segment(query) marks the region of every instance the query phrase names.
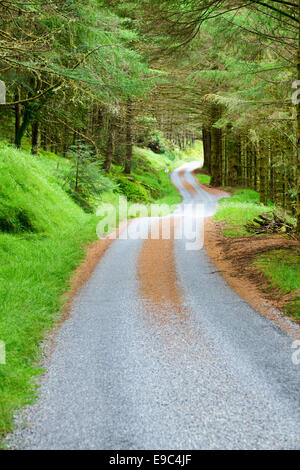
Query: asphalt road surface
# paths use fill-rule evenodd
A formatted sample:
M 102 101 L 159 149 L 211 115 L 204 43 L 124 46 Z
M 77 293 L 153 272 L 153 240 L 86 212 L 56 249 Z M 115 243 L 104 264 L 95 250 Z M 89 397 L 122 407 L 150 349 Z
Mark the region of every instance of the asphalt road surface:
M 47 361 L 47 372 L 41 380 L 40 397 L 36 404 L 27 408 L 17 419 L 19 423 L 17 430 L 9 439 L 11 448 L 28 449 L 300 449 L 300 366 L 292 363 L 292 339 L 274 324 L 256 312 L 230 288 L 212 263 L 201 245 L 201 237 L 194 243 L 187 239 L 193 229 L 182 230 L 184 220 L 195 221 L 201 213 L 206 216 L 215 213 L 216 199 L 197 185 L 191 172 L 198 164 L 193 162 L 173 173 L 173 181 L 181 192 L 188 210 L 182 204 L 171 218 L 172 240 L 145 240 L 133 235 L 140 231 L 147 232 L 158 219 L 140 219 L 132 222 L 128 239 L 114 241 L 101 260 L 91 278 L 74 301 L 71 317 L 63 324 L 56 337 L 54 350 Z

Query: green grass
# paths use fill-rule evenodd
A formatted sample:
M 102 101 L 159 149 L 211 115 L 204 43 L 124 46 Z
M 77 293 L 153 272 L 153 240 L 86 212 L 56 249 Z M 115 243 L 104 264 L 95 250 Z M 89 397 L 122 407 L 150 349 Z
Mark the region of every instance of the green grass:
M 261 213 L 271 211 L 275 206 L 265 206 L 259 203 L 259 194 L 253 190 L 243 189 L 237 189 L 230 198 L 221 199 L 218 204 L 218 208 L 215 217 L 216 221 L 224 222 L 226 226 L 223 231 L 223 235 L 230 237 L 239 237 L 251 235 L 246 229 L 244 225 L 249 221 L 256 217 Z
M 44 169 L 40 164 L 39 160 L 25 152 L 21 152 L 7 146 L 0 145 L 0 230 L 4 232 L 14 233 L 25 232 L 38 233 L 48 235 L 54 234 L 61 230 L 71 230 L 74 226 L 74 220 L 82 215 L 82 211 L 70 198 L 54 180 Z
M 296 295 L 295 293 L 294 299 L 286 305 L 285 310 L 287 315 L 294 319 L 299 320 L 300 320 L 300 295 L 298 292 Z
M 286 313 L 292 317 L 300 320 L 300 296 L 298 291 L 300 290 L 300 249 L 294 250 L 278 249 L 280 250 L 273 250 L 265 254 L 258 256 L 255 262 L 256 267 L 266 276 L 273 288 L 279 288 L 280 292 L 283 294 L 295 293 L 293 300 L 286 305 Z
M 201 184 L 210 184 L 211 178 L 211 176 L 209 175 L 201 174 L 197 174 L 195 175 L 198 180 Z
M 171 171 L 189 161 L 199 160 L 201 163 L 203 160 L 203 149 L 202 142 L 196 141 L 193 147 L 185 150 L 176 150 L 172 152 L 172 161 L 168 156 L 168 152 L 165 154 L 156 154 L 148 149 L 135 148 L 135 153 L 136 168 L 133 169 L 133 175 L 136 179 L 138 181 L 143 184 L 146 189 L 153 188 L 153 194 L 150 193 L 149 202 L 155 202 L 159 204 L 166 204 L 173 208 L 173 206 L 179 204 L 182 199 L 178 192 L 171 182 L 170 175 Z M 164 171 L 169 168 L 169 175 Z
M 40 372 L 35 363 L 39 356 L 39 343 L 45 335 L 52 327 L 62 307 L 62 294 L 68 289 L 68 281 L 72 273 L 84 255 L 83 246 L 95 238 L 95 223 L 84 221 L 85 217 L 76 219 L 78 225 L 73 230 L 59 233 L 55 236 L 44 239 L 36 236 L 26 238 L 14 235 L 0 234 L 1 265 L 0 270 L 0 295 L 1 303 L 0 326 L 0 339 L 6 343 L 6 365 L 0 365 L 0 434 L 7 432 L 11 429 L 13 411 L 32 400 L 34 396 L 33 376 Z
M 36 158 L 7 146 L 1 145 L 0 150 L 0 222 L 2 231 L 0 233 L 0 340 L 6 343 L 6 365 L 0 365 L 0 436 L 9 431 L 12 425 L 12 414 L 16 409 L 32 400 L 34 396 L 34 384 L 33 377 L 40 372 L 36 364 L 39 357 L 39 343 L 52 327 L 62 307 L 62 294 L 66 291 L 71 274 L 84 256 L 84 247 L 86 243 L 96 238 L 95 228 L 97 220 L 95 216 L 86 214 L 70 198 L 45 170 L 45 166 Z
M 201 141 L 195 141 L 194 146 L 185 150 L 181 150 L 177 149 L 173 151 L 168 151 L 164 154 L 157 154 L 153 153 L 150 149 L 135 148 L 135 155 L 139 156 L 148 161 L 153 168 L 157 170 L 162 169 L 169 168 L 170 171 L 180 166 L 189 161 L 194 161 L 198 160 L 203 163 L 203 146 Z
M 156 154 L 149 149 L 134 148 L 134 152 L 132 170 L 131 174 L 128 176 L 124 174 L 122 168 L 116 165 L 112 165 L 112 169 L 110 177 L 117 182 L 121 194 L 125 195 L 130 203 L 159 204 L 166 204 L 170 206 L 170 210 L 173 210 L 174 206 L 180 203 L 182 199 L 178 192 L 171 182 L 170 176 L 170 172 L 187 161 L 191 161 L 197 158 L 201 160 L 202 156 L 201 149 L 198 144 L 195 148 L 184 151 L 174 152 L 174 159 L 170 160 L 167 154 Z M 164 172 L 169 168 L 169 173 Z

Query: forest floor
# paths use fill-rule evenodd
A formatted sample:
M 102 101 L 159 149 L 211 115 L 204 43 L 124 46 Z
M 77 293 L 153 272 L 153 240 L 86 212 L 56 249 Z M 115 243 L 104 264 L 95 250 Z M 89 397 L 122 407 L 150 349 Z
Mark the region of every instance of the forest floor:
M 299 324 L 300 322 L 300 241 L 289 238 L 286 234 L 252 235 L 246 233 L 244 227 L 244 213 L 239 221 L 236 216 L 234 230 L 232 226 L 232 219 L 226 217 L 226 210 L 219 206 L 216 216 L 208 218 L 205 225 L 205 247 L 210 257 L 230 286 L 255 309 L 262 313 L 269 318 L 276 321 L 285 330 L 289 329 L 288 323 L 282 319 L 282 314 L 286 315 Z M 209 176 L 196 174 L 199 186 L 214 195 L 219 194 L 222 199 L 225 190 L 213 188 L 209 185 Z M 254 210 L 262 212 L 261 205 Z M 243 210 L 248 218 L 247 210 Z M 225 216 L 221 213 L 225 211 Z

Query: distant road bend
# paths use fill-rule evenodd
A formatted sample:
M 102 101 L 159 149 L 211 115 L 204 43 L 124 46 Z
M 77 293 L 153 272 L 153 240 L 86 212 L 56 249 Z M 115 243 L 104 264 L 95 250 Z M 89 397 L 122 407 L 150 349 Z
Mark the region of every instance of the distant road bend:
M 229 287 L 210 260 L 205 250 L 186 250 L 186 240 L 172 237 L 168 240 L 115 240 L 104 255 L 91 278 L 75 300 L 70 318 L 63 324 L 55 339 L 55 348 L 48 360 L 48 372 L 42 379 L 40 399 L 21 414 L 19 427 L 10 440 L 12 448 L 31 449 L 278 449 L 300 449 L 300 367 L 292 363 L 292 340 L 273 323 L 256 312 Z M 182 194 L 185 203 L 203 202 L 205 215 L 213 215 L 217 200 L 198 186 L 191 172 L 198 166 L 198 162 L 185 165 L 173 173 L 173 181 Z M 171 233 L 176 233 L 182 206 L 174 214 Z M 148 223 L 147 219 L 136 219 L 131 225 Z M 159 220 L 152 220 L 151 224 L 161 224 Z M 29 425 L 22 428 L 24 418 Z

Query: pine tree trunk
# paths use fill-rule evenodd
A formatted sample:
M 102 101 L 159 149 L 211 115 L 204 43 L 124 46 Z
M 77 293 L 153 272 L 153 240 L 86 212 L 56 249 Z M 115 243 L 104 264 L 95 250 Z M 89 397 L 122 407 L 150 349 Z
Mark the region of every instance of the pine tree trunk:
M 287 190 L 286 183 L 286 168 L 285 157 L 285 153 L 283 150 L 282 155 L 283 168 L 282 179 L 282 206 L 285 210 L 286 208 L 286 194 Z
M 273 141 L 270 137 L 269 146 L 269 155 L 270 175 L 270 179 L 269 192 L 270 198 L 272 202 L 275 202 L 276 194 L 275 184 L 276 180 L 275 170 L 274 151 L 274 145 L 272 145 Z M 276 136 L 277 135 L 274 135 L 274 141 Z
M 21 126 L 21 115 L 22 113 L 21 108 L 21 104 L 19 103 L 17 104 L 16 104 L 14 108 L 15 112 L 15 135 L 14 140 L 16 146 L 17 144 L 17 137 L 19 130 Z M 20 98 L 20 91 L 18 90 L 15 95 L 15 101 L 18 101 Z
M 300 235 L 300 103 L 299 98 L 296 107 L 296 120 L 297 118 L 296 127 L 296 138 L 297 160 L 297 164 L 296 166 L 297 170 L 296 174 L 297 202 L 297 234 Z M 298 31 L 298 40 L 297 61 L 297 79 L 300 80 L 300 0 L 298 0 L 298 18 L 299 22 Z
M 32 144 L 31 153 L 35 155 L 38 154 L 39 140 L 39 122 L 37 121 L 33 121 L 32 124 Z
M 254 155 L 254 190 L 257 191 L 258 191 L 259 183 L 259 177 L 258 166 L 259 162 L 258 151 L 257 146 L 254 145 L 253 147 Z
M 243 187 L 246 187 L 246 156 L 245 139 L 243 135 L 242 134 L 240 139 L 241 151 L 241 183 Z
M 250 158 L 250 167 L 249 172 L 250 170 L 250 177 L 249 175 L 250 181 L 250 185 L 251 189 L 255 189 L 256 185 L 255 176 L 255 149 L 251 142 L 249 144 L 248 151 L 250 155 L 249 154 Z
M 223 150 L 224 152 L 224 161 L 225 165 L 224 174 L 224 186 L 228 186 L 228 175 L 229 161 L 228 157 L 229 155 L 227 145 L 228 142 L 227 135 L 226 133 L 224 136 Z
M 213 126 L 211 128 L 211 185 L 217 187 L 222 185 L 222 152 L 223 148 L 222 143 L 222 130 Z M 221 110 L 219 106 L 213 104 L 212 111 L 212 124 L 216 123 L 221 117 Z
M 47 139 L 48 141 L 47 137 L 47 133 L 45 128 L 43 127 L 42 126 L 41 133 L 41 144 L 42 148 L 46 151 L 48 150 Z
M 203 136 L 203 143 L 204 161 L 203 168 L 210 173 L 211 171 L 211 132 L 209 128 L 203 128 L 202 132 Z
M 26 130 L 28 127 L 30 123 L 32 118 L 32 114 L 31 110 L 29 106 L 25 106 L 22 123 L 17 132 L 15 138 L 15 144 L 17 148 L 21 148 L 21 142 Z
M 76 169 L 75 180 L 75 184 L 74 191 L 77 192 L 78 192 L 79 184 L 79 172 L 80 160 L 79 156 L 77 156 L 76 161 Z
M 132 161 L 133 149 L 132 126 L 133 112 L 131 99 L 127 99 L 126 121 L 126 156 L 124 172 L 126 174 L 130 174 L 131 172 Z
M 114 126 L 111 119 L 110 124 L 108 130 L 108 134 L 106 150 L 105 166 L 105 170 L 108 174 L 110 172 L 111 164 L 113 156 L 114 150 Z
M 268 183 L 267 172 L 267 158 L 268 158 L 265 151 L 266 150 L 264 141 L 259 144 L 259 151 L 258 149 L 259 154 L 260 168 L 260 202 L 265 205 L 267 204 Z
M 226 134 L 226 140 L 227 166 L 227 182 L 226 184 L 232 187 L 236 186 L 239 183 L 238 178 L 238 164 L 240 156 L 240 145 L 239 141 L 235 136 L 231 134 Z
M 225 134 L 223 134 L 221 139 L 222 139 L 222 153 L 221 172 L 221 183 L 223 187 L 225 186 L 226 182 L 226 138 Z
M 219 129 L 213 127 L 211 135 L 211 186 L 221 186 L 222 182 L 221 167 L 222 169 L 222 131 Z
M 285 183 L 284 178 L 285 180 L 284 163 L 284 152 L 282 149 L 280 153 L 281 157 L 281 161 L 282 167 L 279 172 L 278 168 L 277 170 L 276 187 L 277 185 L 276 193 L 276 200 L 277 204 L 283 207 L 285 206 Z

